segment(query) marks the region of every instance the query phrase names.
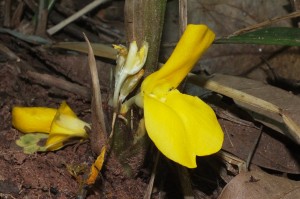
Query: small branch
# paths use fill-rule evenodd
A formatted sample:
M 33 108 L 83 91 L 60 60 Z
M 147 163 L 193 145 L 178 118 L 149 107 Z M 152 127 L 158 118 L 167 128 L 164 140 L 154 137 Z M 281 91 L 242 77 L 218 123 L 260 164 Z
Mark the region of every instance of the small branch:
M 64 32 L 68 33 L 69 34 L 76 38 L 81 40 L 82 38 L 82 32 L 85 32 L 86 36 L 88 37 L 91 42 L 100 42 L 100 40 L 98 36 L 97 35 L 90 32 L 80 27 L 74 23 L 73 23 L 71 24 L 70 24 L 64 28 Z M 57 23 L 61 22 L 64 18 L 60 13 L 55 10 L 53 10 L 49 13 L 49 17 L 48 17 L 52 23 Z
M 154 183 L 157 171 L 158 164 L 160 157 L 160 152 L 158 151 L 156 151 L 155 159 L 154 164 L 151 175 L 150 179 L 146 192 L 144 196 L 144 199 L 151 199 L 152 194 L 153 190 Z
M 13 60 L 19 62 L 20 60 L 20 58 L 13 52 L 7 47 L 3 44 L 1 42 L 0 44 L 0 53 L 4 54 L 5 55 L 6 55 L 9 60 Z
M 3 24 L 4 23 L 3 25 L 6 27 L 10 27 L 11 25 L 11 0 L 5 0 L 5 6 L 3 8 L 4 16 L 4 20 Z
M 294 10 L 295 11 L 299 11 L 300 9 L 300 1 L 298 0 L 290 0 L 290 2 Z M 300 27 L 300 22 L 298 18 L 297 21 L 297 26 Z
M 293 12 L 284 16 L 276 17 L 262 22 L 257 24 L 255 24 L 239 30 L 230 35 L 229 37 L 241 34 L 245 32 L 251 31 L 256 29 L 261 28 L 265 26 L 270 25 L 277 22 L 288 19 L 295 18 L 300 16 L 300 11 L 295 11 L 297 12 Z
M 187 26 L 187 8 L 188 4 L 187 0 L 179 0 L 179 21 L 180 35 L 182 35 L 185 30 Z
M 19 2 L 19 3 L 12 17 L 11 24 L 11 26 L 15 28 L 18 27 L 21 21 L 22 16 L 23 16 L 25 5 L 26 4 L 23 1 Z
M 38 18 L 38 22 L 36 27 L 35 34 L 43 37 L 46 36 L 46 31 L 45 33 L 46 29 L 48 16 L 48 11 L 45 0 L 40 0 L 39 3 Z
M 63 90 L 77 94 L 87 99 L 90 99 L 90 93 L 87 89 L 86 87 L 81 86 L 77 84 L 72 83 L 68 81 L 46 74 L 36 73 L 38 72 L 27 71 L 26 74 L 27 76 L 36 82 L 46 86 L 51 86 L 56 87 Z
M 104 3 L 109 0 L 96 0 L 94 1 L 93 1 L 89 4 L 77 12 L 73 15 L 69 17 L 63 21 L 62 21 L 58 24 L 47 30 L 47 32 L 49 35 L 53 35 L 54 34 L 70 23 L 74 21 L 80 17 L 93 9 L 99 5 Z
M 248 172 L 249 170 L 249 166 L 251 163 L 251 161 L 255 152 L 256 152 L 257 147 L 261 138 L 263 132 L 262 129 L 263 131 L 263 126 L 261 126 L 260 131 L 257 137 L 254 142 L 252 147 L 248 155 L 246 163 L 246 168 Z
M 107 36 L 105 40 L 108 41 L 115 41 L 115 39 L 120 40 L 124 39 L 123 38 L 123 33 L 112 30 L 111 27 L 107 27 L 107 25 L 103 25 L 100 21 L 96 20 L 93 19 L 84 15 L 83 15 L 81 19 L 85 22 L 87 23 L 94 28 L 97 28 L 99 31 Z M 73 15 L 75 12 L 72 10 L 66 7 L 60 6 L 62 5 L 57 4 L 55 7 L 59 12 L 64 14 L 68 16 Z M 105 35 L 101 35 L 102 38 Z

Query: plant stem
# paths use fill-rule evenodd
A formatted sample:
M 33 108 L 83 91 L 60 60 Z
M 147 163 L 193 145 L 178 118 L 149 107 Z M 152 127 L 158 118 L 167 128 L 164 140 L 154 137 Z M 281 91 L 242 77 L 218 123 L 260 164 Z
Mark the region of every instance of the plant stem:
M 167 0 L 138 0 L 140 1 L 132 0 L 126 0 L 125 5 L 125 22 L 128 40 L 129 42 L 133 41 L 137 41 L 138 46 L 141 47 L 143 41 L 147 41 L 149 44 L 149 48 L 147 60 L 144 67 L 146 76 L 153 72 L 157 70 L 159 52 L 164 19 L 165 8 L 166 6 Z

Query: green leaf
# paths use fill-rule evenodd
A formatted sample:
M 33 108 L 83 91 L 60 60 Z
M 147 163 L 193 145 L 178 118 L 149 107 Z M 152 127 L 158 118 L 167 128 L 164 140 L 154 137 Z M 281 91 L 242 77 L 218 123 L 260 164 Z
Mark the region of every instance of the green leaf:
M 46 147 L 41 146 L 38 144 L 41 140 L 46 139 L 47 139 L 49 135 L 48 134 L 40 133 L 29 133 L 31 134 L 26 134 L 22 136 L 17 140 L 16 139 L 16 144 L 21 147 L 23 148 L 23 152 L 27 154 L 32 154 L 38 151 L 46 151 Z
M 223 38 L 215 40 L 214 44 L 222 44 L 226 43 L 235 44 L 257 44 L 272 45 L 293 46 L 300 46 L 300 29 L 298 28 L 280 27 L 268 27 L 270 28 L 265 28 L 250 32 L 249 32 L 235 36 L 231 36 L 227 38 Z

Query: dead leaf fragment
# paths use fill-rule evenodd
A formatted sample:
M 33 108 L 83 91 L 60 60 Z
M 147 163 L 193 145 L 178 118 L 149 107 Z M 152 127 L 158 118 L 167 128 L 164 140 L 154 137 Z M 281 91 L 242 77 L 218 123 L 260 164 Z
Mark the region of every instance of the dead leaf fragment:
M 247 199 L 275 199 L 273 198 L 282 199 L 293 199 L 300 198 L 300 182 L 290 180 L 286 178 L 275 176 L 265 173 L 261 171 L 249 171 L 251 172 L 241 173 L 238 175 L 226 185 L 218 199 L 242 199 L 240 198 Z
M 245 78 L 227 75 L 216 74 L 208 79 L 194 75 L 189 76 L 190 81 L 205 88 L 222 94 L 231 98 L 240 106 L 249 111 L 255 120 L 262 122 L 263 124 L 292 138 L 299 144 L 300 142 L 300 119 L 299 115 L 300 109 L 300 98 L 286 91 L 261 82 Z
M 94 55 L 93 50 L 88 39 L 84 33 L 84 37 L 88 45 L 88 59 L 89 67 L 91 74 L 92 96 L 91 110 L 92 116 L 92 127 L 90 136 L 92 151 L 98 155 L 101 151 L 101 149 L 106 143 L 107 135 L 103 109 L 102 106 L 102 101 L 101 92 L 98 73 L 96 65 L 96 61 Z
M 269 129 L 263 127 L 261 137 L 253 155 L 251 162 L 251 164 L 254 164 L 264 168 L 270 169 L 281 172 L 295 174 L 300 174 L 300 169 L 299 156 L 300 150 L 297 144 L 294 143 L 290 140 L 280 134 L 272 135 Z M 261 130 L 252 126 L 244 126 L 240 125 L 228 120 L 219 119 L 220 124 L 224 130 L 225 138 L 222 149 L 228 152 L 245 161 L 246 161 L 248 157 L 251 152 L 256 139 L 259 135 Z
M 86 184 L 89 185 L 90 185 L 94 184 L 103 166 L 105 156 L 106 152 L 106 146 L 104 145 L 101 150 L 101 152 L 100 154 L 92 165 L 91 168 L 89 176 L 87 180 L 86 179 Z

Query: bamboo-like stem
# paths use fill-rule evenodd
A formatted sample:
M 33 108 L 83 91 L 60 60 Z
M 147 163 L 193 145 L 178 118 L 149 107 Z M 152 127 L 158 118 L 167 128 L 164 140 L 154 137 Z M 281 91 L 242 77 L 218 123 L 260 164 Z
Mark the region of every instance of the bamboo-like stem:
M 162 33 L 165 8 L 167 0 L 125 0 L 125 23 L 127 31 L 127 38 L 128 43 L 136 41 L 140 49 L 144 41 L 148 42 L 149 46 L 147 60 L 144 66 L 146 76 L 156 70 L 158 65 L 158 58 Z M 145 157 L 149 142 L 146 136 L 143 137 L 134 142 L 132 138 L 129 134 L 123 133 L 125 129 L 120 122 L 117 121 L 113 138 L 113 145 L 111 146 L 123 168 L 125 176 L 134 177 L 142 165 Z M 133 159 L 136 164 L 132 165 Z M 131 163 L 127 161 L 131 159 Z
M 141 47 L 143 41 L 147 41 L 149 44 L 149 48 L 147 60 L 144 67 L 146 76 L 155 71 L 156 71 L 158 64 L 158 59 L 162 33 L 164 18 L 165 9 L 167 1 L 165 0 L 138 0 L 140 1 L 132 0 L 126 0 L 125 5 L 125 23 L 127 31 L 127 37 L 129 42 L 133 41 L 137 41 L 138 46 Z

